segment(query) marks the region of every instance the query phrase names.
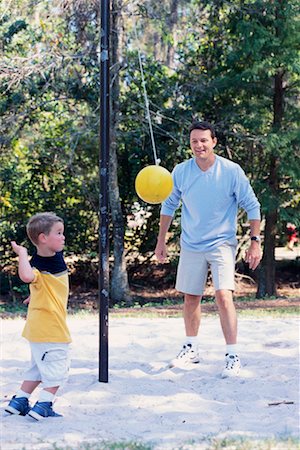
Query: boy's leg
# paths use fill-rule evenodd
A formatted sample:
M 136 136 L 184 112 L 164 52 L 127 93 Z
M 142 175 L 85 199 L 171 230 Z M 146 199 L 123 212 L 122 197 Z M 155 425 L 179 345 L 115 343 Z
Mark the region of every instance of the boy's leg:
M 57 413 L 53 410 L 53 405 L 56 393 L 60 386 L 56 386 L 42 389 L 39 396 L 38 400 L 33 407 L 28 413 L 29 416 L 36 420 L 41 420 L 48 417 L 62 417 L 62 415 Z
M 25 374 L 25 379 L 19 389 L 16 393 L 11 399 L 9 403 L 5 409 L 5 411 L 11 414 L 20 415 L 25 415 L 29 412 L 30 408 L 29 400 L 30 396 L 35 389 L 41 382 L 41 377 L 37 366 L 34 361 L 33 354 L 31 357 L 31 366 L 29 370 Z
M 30 411 L 29 398 L 34 389 L 42 382 L 43 388 L 39 396 L 39 400 L 33 408 L 38 404 L 43 406 L 41 413 L 41 417 L 56 416 L 60 416 L 53 411 L 52 406 L 56 393 L 62 383 L 66 380 L 69 367 L 69 357 L 68 353 L 69 349 L 69 344 L 37 343 L 30 343 L 32 356 L 32 365 L 25 375 L 27 379 L 22 384 L 16 395 L 14 395 L 5 410 L 11 414 L 27 415 Z M 43 409 L 46 405 L 46 411 Z
M 30 396 L 32 393 L 41 382 L 42 381 L 38 381 L 24 380 L 20 388 L 20 390 L 26 393 Z
M 59 388 L 59 386 L 54 386 L 56 387 L 43 388 L 40 393 L 39 396 L 39 402 L 51 402 L 53 403 L 55 396 L 55 395 Z
M 29 416 L 37 420 L 40 420 L 46 417 L 61 417 L 61 415 L 54 412 L 53 409 L 53 405 L 56 393 L 60 386 L 56 386 L 54 387 L 48 387 L 41 390 L 39 395 L 38 400 L 33 407 L 28 413 Z
M 39 355 L 37 363 L 41 374 L 43 388 L 40 393 L 38 400 L 31 410 L 29 411 L 28 415 L 37 420 L 40 420 L 47 417 L 60 417 L 61 415 L 53 411 L 53 405 L 56 393 L 59 388 L 67 379 L 69 367 L 69 345 L 62 343 L 46 343 L 48 344 L 38 345 L 35 350 Z

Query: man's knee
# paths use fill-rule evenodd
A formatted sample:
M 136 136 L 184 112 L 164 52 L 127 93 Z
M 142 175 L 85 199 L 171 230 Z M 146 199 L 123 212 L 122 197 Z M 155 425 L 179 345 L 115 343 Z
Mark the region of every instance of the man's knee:
M 184 297 L 184 301 L 186 305 L 194 305 L 199 303 L 201 299 L 201 296 L 199 295 L 185 294 Z
M 216 293 L 216 302 L 219 307 L 227 308 L 233 305 L 233 294 L 231 290 L 217 290 Z

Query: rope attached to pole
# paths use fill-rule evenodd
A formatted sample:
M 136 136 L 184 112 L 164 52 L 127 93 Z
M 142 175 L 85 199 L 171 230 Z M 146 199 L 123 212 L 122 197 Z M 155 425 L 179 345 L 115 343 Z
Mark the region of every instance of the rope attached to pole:
M 141 74 L 143 90 L 144 97 L 146 110 L 146 116 L 148 120 L 150 134 L 152 146 L 153 153 L 154 157 L 155 165 L 159 165 L 161 161 L 160 160 L 157 156 L 156 148 L 153 131 L 150 112 L 149 103 L 146 87 L 146 85 L 142 61 L 141 54 L 139 47 L 137 49 L 138 53 L 139 65 Z M 133 22 L 134 25 L 134 29 L 136 40 L 138 40 L 138 37 L 135 22 Z

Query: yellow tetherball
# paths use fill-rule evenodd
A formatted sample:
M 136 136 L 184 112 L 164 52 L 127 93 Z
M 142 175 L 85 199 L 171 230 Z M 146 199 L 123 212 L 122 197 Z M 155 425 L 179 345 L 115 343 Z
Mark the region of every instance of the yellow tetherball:
M 151 165 L 144 168 L 140 171 L 136 177 L 135 182 L 135 188 L 138 195 L 141 199 L 148 203 L 153 204 L 157 204 L 162 202 L 171 194 L 173 187 L 173 180 L 171 175 L 169 171 L 161 166 L 155 165 Z

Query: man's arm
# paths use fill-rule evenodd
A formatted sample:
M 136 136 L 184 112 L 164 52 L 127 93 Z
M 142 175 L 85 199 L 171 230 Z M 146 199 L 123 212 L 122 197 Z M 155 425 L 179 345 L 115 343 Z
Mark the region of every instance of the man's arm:
M 160 218 L 160 226 L 159 231 L 156 248 L 155 249 L 155 254 L 159 262 L 164 262 L 165 259 L 167 255 L 166 240 L 166 235 L 169 229 L 170 225 L 172 221 L 172 216 L 165 215 L 161 215 Z
M 12 247 L 15 252 L 19 257 L 19 262 L 18 273 L 21 280 L 26 283 L 30 283 L 33 281 L 34 277 L 34 273 L 32 268 L 30 265 L 28 258 L 28 253 L 26 248 L 17 244 L 14 240 L 11 243 Z
M 262 255 L 260 241 L 251 240 L 251 242 L 250 246 L 246 252 L 245 261 L 249 264 L 249 268 L 253 270 L 255 270 L 259 264 L 261 260 Z M 250 220 L 250 233 L 251 237 L 254 236 L 260 236 L 260 220 Z

